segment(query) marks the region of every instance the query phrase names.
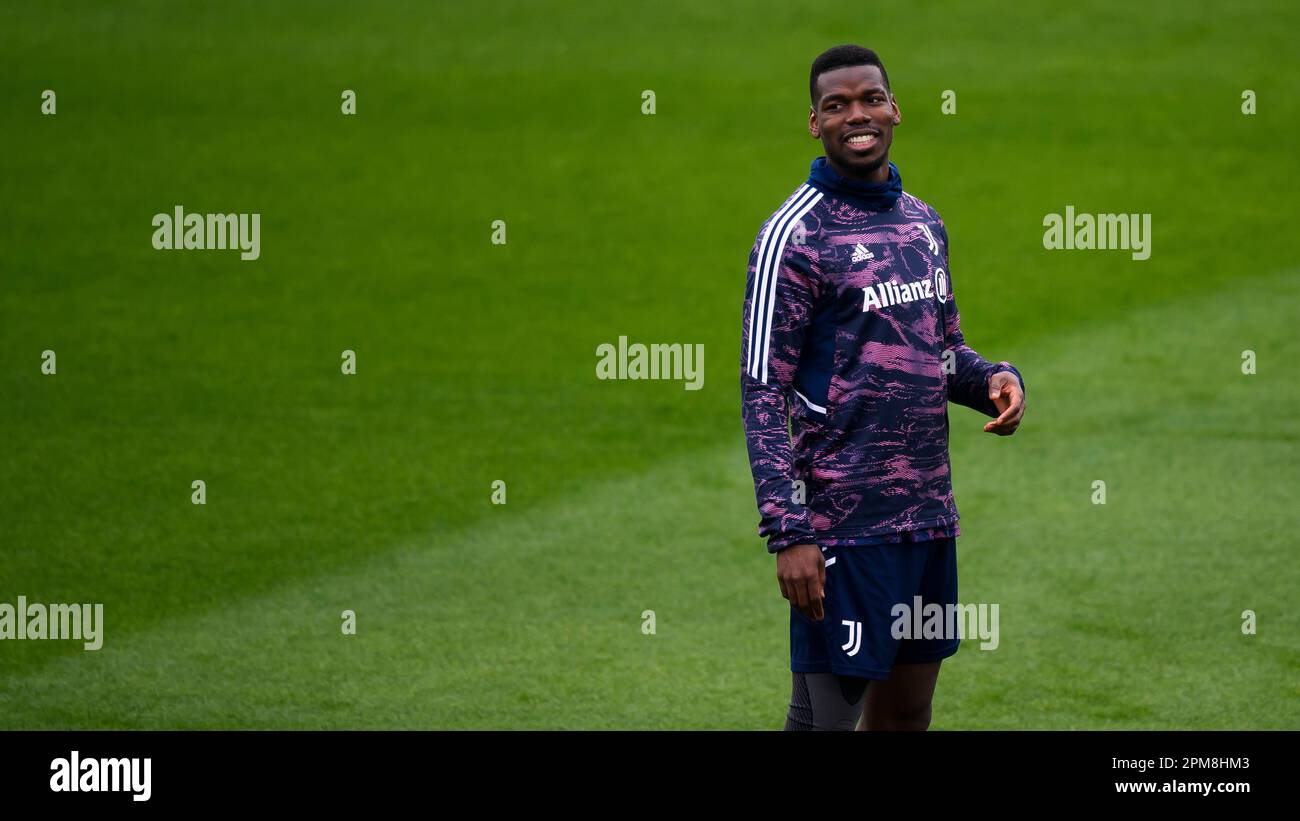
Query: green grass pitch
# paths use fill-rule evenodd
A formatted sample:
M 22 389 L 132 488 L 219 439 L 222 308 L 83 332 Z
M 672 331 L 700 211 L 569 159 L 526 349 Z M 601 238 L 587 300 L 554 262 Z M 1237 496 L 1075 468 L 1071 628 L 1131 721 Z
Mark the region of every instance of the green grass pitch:
M 1029 413 L 1016 437 L 986 436 L 974 411 L 952 409 L 962 601 L 1000 604 L 1000 647 L 985 653 L 970 641 L 942 667 L 934 728 L 1300 728 L 1300 617 L 1296 609 L 1300 468 L 1300 267 L 1295 260 L 1300 72 L 1293 41 L 1300 14 L 1287 2 L 1016 4 L 1013 13 L 987 3 L 479 3 L 8 4 L 0 23 L 0 601 L 103 602 L 105 646 L 89 653 L 73 642 L 0 641 L 0 728 L 780 728 L 789 694 L 787 607 L 760 539 L 739 414 L 739 341 L 746 258 L 758 226 L 803 178 L 820 147 L 806 135 L 808 63 L 826 46 L 857 41 L 882 53 L 904 116 L 893 147 L 907 190 L 934 204 L 948 224 L 966 337 L 986 357 L 1011 359 L 1026 373 Z M 180 204 L 189 211 L 261 213 L 261 255 L 152 249 L 150 217 Z M 618 339 L 704 344 L 705 388 L 686 392 L 679 381 L 597 381 L 595 348 Z M 1081 212 L 1152 213 L 1152 255 L 1043 249 L 1042 218 L 1069 205 Z M 357 115 L 340 113 L 342 90 L 356 90 Z M 343 350 L 357 352 L 357 375 L 339 373 Z M 207 482 L 207 505 L 190 504 L 193 480 Z M 57 92 L 57 114 L 40 113 L 42 90 Z M 356 612 L 357 635 L 342 635 L 340 613 Z M 40 373 L 45 349 L 57 352 L 57 375 Z M 496 219 L 507 221 L 507 244 L 489 242 Z M 1242 634 L 1242 611 L 1256 611 L 1257 634 Z M 1243 90 L 1257 93 L 1257 114 L 1241 113 Z M 491 504 L 493 481 L 506 482 L 507 504 Z M 1107 482 L 1107 504 L 1092 504 L 1093 481 Z M 1258 373 L 1240 371 L 1246 349 L 1257 352 Z M 656 92 L 656 114 L 640 112 L 645 89 Z M 956 114 L 939 111 L 947 89 L 956 91 Z M 656 633 L 641 633 L 644 610 L 655 611 Z

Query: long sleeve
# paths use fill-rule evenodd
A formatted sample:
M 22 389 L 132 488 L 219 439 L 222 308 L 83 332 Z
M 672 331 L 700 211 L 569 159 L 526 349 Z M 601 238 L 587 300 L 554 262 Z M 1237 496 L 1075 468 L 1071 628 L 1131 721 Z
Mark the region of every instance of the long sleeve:
M 789 423 L 790 404 L 794 394 L 793 382 L 803 348 L 805 332 L 817 298 L 819 277 L 813 257 L 805 246 L 774 239 L 768 247 L 761 233 L 750 255 L 744 305 L 741 356 L 742 413 L 760 518 L 759 535 L 768 539 L 768 552 L 814 540 L 812 516 L 796 491 Z
M 999 416 L 996 406 L 988 396 L 988 383 L 993 374 L 1002 371 L 1009 371 L 1015 373 L 1024 391 L 1024 380 L 1017 368 L 1005 361 L 990 362 L 966 344 L 960 326 L 960 317 L 956 302 L 948 256 L 948 239 L 946 230 L 940 222 L 940 231 L 944 249 L 945 275 L 941 288 L 947 291 L 944 307 L 945 349 L 953 352 L 952 367 L 948 382 L 948 397 L 950 401 L 974 409 L 991 417 Z

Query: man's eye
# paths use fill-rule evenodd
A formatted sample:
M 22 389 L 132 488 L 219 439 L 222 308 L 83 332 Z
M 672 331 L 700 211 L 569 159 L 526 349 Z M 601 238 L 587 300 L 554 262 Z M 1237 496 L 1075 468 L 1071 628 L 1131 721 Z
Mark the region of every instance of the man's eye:
M 828 111 L 834 111 L 840 108 L 840 104 L 830 104 L 826 107 Z

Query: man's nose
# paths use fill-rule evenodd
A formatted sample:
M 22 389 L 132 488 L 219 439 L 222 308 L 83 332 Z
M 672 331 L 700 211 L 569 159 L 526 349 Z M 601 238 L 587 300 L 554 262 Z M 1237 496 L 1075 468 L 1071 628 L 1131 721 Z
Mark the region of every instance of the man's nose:
M 870 117 L 867 107 L 855 102 L 850 104 L 850 114 L 848 121 L 852 123 L 860 123 L 869 121 Z

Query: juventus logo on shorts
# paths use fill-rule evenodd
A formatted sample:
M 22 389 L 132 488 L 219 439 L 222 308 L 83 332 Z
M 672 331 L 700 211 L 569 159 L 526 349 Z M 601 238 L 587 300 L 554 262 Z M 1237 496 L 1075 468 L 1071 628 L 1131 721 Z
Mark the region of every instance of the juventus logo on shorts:
M 840 647 L 845 650 L 848 656 L 852 657 L 858 653 L 860 649 L 862 633 L 862 626 L 860 621 L 843 620 L 841 623 L 849 628 L 849 637 L 847 642 Z

